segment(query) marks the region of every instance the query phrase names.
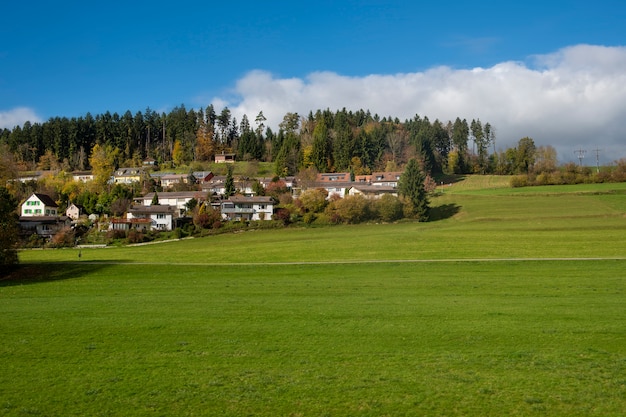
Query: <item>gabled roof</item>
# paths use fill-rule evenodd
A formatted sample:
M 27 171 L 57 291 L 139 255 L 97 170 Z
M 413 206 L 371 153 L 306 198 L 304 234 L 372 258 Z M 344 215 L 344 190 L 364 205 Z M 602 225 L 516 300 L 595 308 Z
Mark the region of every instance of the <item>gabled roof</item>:
M 59 207 L 58 206 L 54 200 L 49 196 L 45 194 L 34 193 L 33 195 L 37 197 L 45 206 L 55 207 Z
M 245 203 L 251 203 L 270 204 L 274 204 L 274 199 L 270 196 L 254 196 L 248 197 L 246 196 L 236 195 L 231 197 L 228 199 L 222 202 Z
M 205 196 L 203 192 L 197 191 L 189 191 L 171 192 L 167 192 L 158 192 L 157 194 L 159 199 L 167 199 L 178 198 L 176 199 L 185 198 L 190 198 L 203 199 Z M 151 201 L 154 197 L 155 193 L 151 192 L 136 200 L 145 200 L 143 201 L 149 200 Z
M 318 182 L 351 182 L 351 175 L 348 171 L 343 173 L 319 173 L 317 177 Z

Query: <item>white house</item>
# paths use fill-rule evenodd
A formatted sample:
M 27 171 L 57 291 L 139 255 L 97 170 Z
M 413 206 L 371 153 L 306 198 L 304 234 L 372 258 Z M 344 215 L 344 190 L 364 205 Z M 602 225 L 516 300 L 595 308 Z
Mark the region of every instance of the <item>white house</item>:
M 83 213 L 84 215 L 84 210 L 83 206 L 72 203 L 67 207 L 66 212 L 66 216 L 73 220 L 78 220 Z
M 59 216 L 58 210 L 58 206 L 52 198 L 44 194 L 33 193 L 21 206 L 21 215 L 19 219 L 20 228 L 24 234 L 35 233 L 46 238 L 50 238 L 63 229 L 71 225 L 71 219 L 65 216 Z
M 389 186 L 381 186 L 366 184 L 356 184 L 349 188 L 347 194 L 351 196 L 358 195 L 362 195 L 367 198 L 377 199 L 381 197 L 386 194 L 390 194 L 397 197 L 398 196 L 398 192 L 397 188 Z
M 44 194 L 34 193 L 26 200 L 24 202 L 21 207 L 21 216 L 25 217 L 42 216 L 58 216 L 58 206 L 52 198 Z
M 131 223 L 136 222 L 137 219 L 140 219 L 140 222 L 145 222 L 149 219 L 151 223 L 151 230 L 169 231 L 173 229 L 174 221 L 178 212 L 177 207 L 168 205 L 155 205 L 153 206 L 134 206 L 129 209 L 127 213 L 127 218 Z
M 94 180 L 94 174 L 90 171 L 74 171 L 76 172 L 72 172 L 72 177 L 74 181 L 83 182 L 88 182 Z
M 236 195 L 238 196 L 232 196 L 228 199 L 221 202 L 221 213 L 223 218 L 227 220 L 271 220 L 274 209 L 274 201 L 272 197 L 262 196 L 252 196 L 254 197 Z
M 191 199 L 195 199 L 199 202 L 204 201 L 205 199 L 203 192 L 195 191 L 185 191 L 183 192 L 163 192 L 157 193 L 157 196 L 159 205 L 164 205 L 175 206 L 178 210 L 178 215 L 181 216 L 185 213 L 187 204 Z M 151 206 L 155 193 L 147 193 L 145 196 L 135 199 L 135 202 L 144 206 Z

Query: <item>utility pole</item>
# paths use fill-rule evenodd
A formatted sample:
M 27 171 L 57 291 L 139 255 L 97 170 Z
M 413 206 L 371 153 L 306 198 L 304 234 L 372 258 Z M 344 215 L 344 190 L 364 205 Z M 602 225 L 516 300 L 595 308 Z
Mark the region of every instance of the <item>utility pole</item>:
M 602 151 L 596 147 L 596 149 L 594 150 L 596 157 L 596 161 L 597 173 L 599 173 L 599 153 Z
M 576 153 L 579 160 L 579 164 L 582 168 L 582 160 L 585 156 L 586 152 L 587 151 L 580 148 L 577 150 L 573 152 Z

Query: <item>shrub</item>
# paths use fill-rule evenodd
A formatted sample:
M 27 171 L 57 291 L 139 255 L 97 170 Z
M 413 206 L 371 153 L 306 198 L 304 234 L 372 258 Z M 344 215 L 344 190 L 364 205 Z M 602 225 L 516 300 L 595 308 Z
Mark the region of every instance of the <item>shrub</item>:
M 333 215 L 339 217 L 340 221 L 351 224 L 354 224 L 369 220 L 371 219 L 371 205 L 370 200 L 360 195 L 353 196 L 346 196 L 345 198 L 335 201 L 329 205 L 331 216 L 329 217 L 333 218 Z
M 73 247 L 75 244 L 75 236 L 74 231 L 68 228 L 65 228 L 57 233 L 52 237 L 49 245 L 52 247 Z
M 515 188 L 518 187 L 524 187 L 528 185 L 528 176 L 526 175 L 516 175 L 511 178 L 510 183 L 511 187 Z
M 399 198 L 394 196 L 390 194 L 384 194 L 376 203 L 376 207 L 379 218 L 383 221 L 388 222 L 392 222 L 401 219 L 403 215 L 403 205 Z
M 301 202 L 302 206 L 306 212 L 319 213 L 323 212 L 328 203 L 327 199 L 328 193 L 325 189 L 321 188 L 317 188 L 315 189 L 309 189 L 303 192 L 300 196 L 298 200 Z
M 143 233 L 134 229 L 133 229 L 128 232 L 127 239 L 128 243 L 140 243 L 144 241 L 144 237 Z

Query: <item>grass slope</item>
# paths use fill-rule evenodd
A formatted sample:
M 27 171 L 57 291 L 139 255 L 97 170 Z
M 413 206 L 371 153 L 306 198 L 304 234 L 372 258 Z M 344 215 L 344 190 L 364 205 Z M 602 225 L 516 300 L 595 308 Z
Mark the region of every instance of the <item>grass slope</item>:
M 21 251 L 25 280 L 0 282 L 0 358 L 0 414 L 10 416 L 35 415 L 93 416 L 150 415 L 358 415 L 362 416 L 401 415 L 513 415 L 592 416 L 621 415 L 626 406 L 626 311 L 623 307 L 626 284 L 625 210 L 621 185 L 592 190 L 554 188 L 547 191 L 528 188 L 525 193 L 505 188 L 454 187 L 432 201 L 440 220 L 425 224 L 411 223 L 252 232 L 144 246 L 83 251 L 80 263 L 75 250 Z M 553 258 L 588 258 L 584 260 L 558 260 Z

